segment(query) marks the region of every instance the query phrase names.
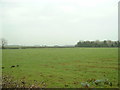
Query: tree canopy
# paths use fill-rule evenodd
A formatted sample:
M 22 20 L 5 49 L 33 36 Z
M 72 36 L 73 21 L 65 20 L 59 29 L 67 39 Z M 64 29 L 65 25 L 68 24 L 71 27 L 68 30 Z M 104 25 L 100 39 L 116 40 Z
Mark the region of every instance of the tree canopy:
M 76 42 L 78 43 L 74 46 L 79 47 L 118 47 L 120 42 L 118 41 L 105 40 L 103 41 L 95 40 L 97 41 L 82 41 Z

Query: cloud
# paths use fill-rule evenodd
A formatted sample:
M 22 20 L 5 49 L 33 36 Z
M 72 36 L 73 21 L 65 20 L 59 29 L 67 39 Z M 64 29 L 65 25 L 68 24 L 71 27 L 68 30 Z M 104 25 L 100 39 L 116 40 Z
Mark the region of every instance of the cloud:
M 3 4 L 1 7 L 3 8 L 3 18 L 1 19 L 5 20 L 2 22 L 3 28 L 2 27 L 5 38 L 11 43 L 18 44 L 27 44 L 32 45 L 36 44 L 35 41 L 38 44 L 46 44 L 50 45 L 51 44 L 53 45 L 61 42 L 61 45 L 68 43 L 69 44 L 73 44 L 73 42 L 77 41 L 80 39 L 84 40 L 86 39 L 90 40 L 89 39 L 93 40 L 100 39 L 100 40 L 106 38 L 115 40 L 117 36 L 117 10 L 117 6 L 113 6 L 115 5 L 117 0 L 2 0 Z
M 77 8 L 73 6 L 69 6 L 63 5 L 65 6 L 59 6 L 58 8 L 67 13 L 73 13 L 77 11 Z

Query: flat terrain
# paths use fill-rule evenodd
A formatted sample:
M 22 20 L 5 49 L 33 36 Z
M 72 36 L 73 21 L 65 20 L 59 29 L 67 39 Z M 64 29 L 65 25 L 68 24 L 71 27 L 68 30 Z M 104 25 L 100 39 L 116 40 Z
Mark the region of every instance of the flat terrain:
M 89 83 L 89 87 L 109 87 L 111 88 L 118 87 L 118 49 L 116 48 L 38 48 L 36 49 L 7 49 L 3 50 L 3 76 L 5 75 L 9 75 L 13 77 L 14 77 L 14 81 L 17 80 L 20 84 L 20 81 L 24 81 L 23 84 L 30 84 L 35 85 L 40 87 L 53 88 L 77 88 L 84 87 L 83 83 L 87 82 Z M 106 84 L 101 82 L 98 84 L 93 83 L 97 80 L 98 81 L 102 80 L 104 81 L 105 80 L 110 82 L 110 84 Z

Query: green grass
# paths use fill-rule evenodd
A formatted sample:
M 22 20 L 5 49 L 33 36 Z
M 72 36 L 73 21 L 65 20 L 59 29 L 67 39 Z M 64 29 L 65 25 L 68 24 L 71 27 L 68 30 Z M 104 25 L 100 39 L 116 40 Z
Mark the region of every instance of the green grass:
M 90 87 L 113 87 L 111 88 L 117 87 L 118 81 L 118 49 L 116 48 L 42 48 L 38 49 L 9 49 L 3 50 L 3 63 L 2 63 L 5 68 L 3 70 L 3 75 L 6 74 L 13 76 L 15 80 L 20 80 L 24 78 L 24 80 L 28 83 L 32 84 L 36 83 L 34 81 L 35 79 L 38 83 L 38 85 L 39 87 L 41 82 L 45 82 L 47 88 L 78 88 L 82 87 L 81 84 L 81 82 L 86 82 L 90 79 L 102 80 L 107 79 L 113 84 L 112 86 L 106 85 L 99 86 L 95 85 L 91 85 Z M 13 65 L 19 65 L 19 67 L 11 68 L 9 68 Z

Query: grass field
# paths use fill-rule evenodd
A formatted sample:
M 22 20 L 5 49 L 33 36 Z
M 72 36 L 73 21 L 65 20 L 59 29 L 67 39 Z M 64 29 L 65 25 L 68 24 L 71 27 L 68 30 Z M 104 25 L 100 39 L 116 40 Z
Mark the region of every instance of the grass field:
M 100 87 L 98 88 L 106 87 L 115 88 L 113 87 L 118 87 L 118 49 L 116 48 L 41 48 L 39 49 L 7 49 L 3 50 L 3 61 L 2 63 L 4 68 L 3 71 L 3 76 L 5 75 L 9 75 L 13 77 L 14 81 L 17 80 L 17 82 L 21 83 L 21 81 L 24 81 L 24 84 L 29 85 L 29 84 L 47 88 L 79 88 L 84 87 L 83 83 L 88 82 L 90 86 L 88 87 Z M 112 83 L 112 85 L 107 84 L 100 82 L 98 85 L 93 82 L 97 80 L 106 80 Z M 20 65 L 17 68 L 16 65 Z M 16 67 L 11 67 L 11 66 L 15 66 Z

